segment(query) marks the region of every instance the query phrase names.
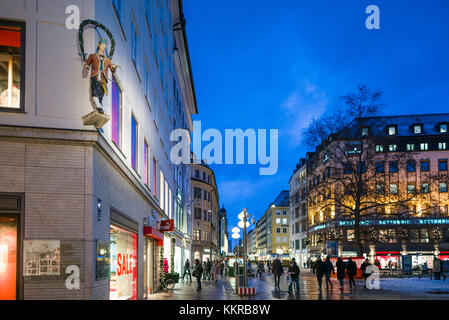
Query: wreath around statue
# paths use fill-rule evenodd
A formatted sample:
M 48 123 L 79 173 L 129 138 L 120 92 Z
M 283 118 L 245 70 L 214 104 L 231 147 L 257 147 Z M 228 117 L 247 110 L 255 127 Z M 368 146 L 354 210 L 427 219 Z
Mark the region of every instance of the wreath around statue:
M 95 26 L 95 29 L 99 28 L 103 30 L 108 36 L 110 39 L 111 43 L 111 47 L 109 55 L 109 59 L 113 60 L 112 59 L 115 49 L 115 40 L 112 34 L 109 29 L 108 29 L 102 24 L 94 20 L 88 19 L 83 21 L 80 25 L 78 35 L 81 54 L 83 62 L 87 61 L 86 60 L 86 54 L 84 51 L 84 41 L 83 37 L 84 29 L 87 25 L 91 25 Z

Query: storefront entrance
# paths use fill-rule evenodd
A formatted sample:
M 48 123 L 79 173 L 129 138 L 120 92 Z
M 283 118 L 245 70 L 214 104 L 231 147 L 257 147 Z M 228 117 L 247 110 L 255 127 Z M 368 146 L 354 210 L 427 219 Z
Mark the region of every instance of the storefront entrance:
M 18 257 L 17 253 L 18 249 L 18 218 L 11 216 L 6 216 L 0 215 L 0 300 L 15 300 L 17 296 L 17 283 Z
M 146 237 L 146 244 L 144 256 L 144 283 L 145 285 L 144 298 L 147 298 L 151 294 L 155 292 L 157 287 L 156 283 L 157 273 L 157 243 L 156 241 L 150 238 Z

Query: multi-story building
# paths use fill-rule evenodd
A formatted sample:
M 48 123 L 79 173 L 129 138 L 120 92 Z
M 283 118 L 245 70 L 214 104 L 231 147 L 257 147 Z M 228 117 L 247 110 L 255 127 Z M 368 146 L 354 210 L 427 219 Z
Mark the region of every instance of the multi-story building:
M 248 255 L 250 259 L 256 259 L 257 255 L 257 249 L 256 245 L 257 235 L 257 229 L 255 228 L 251 230 L 250 230 L 247 235 L 247 241 Z
M 284 189 L 268 207 L 264 214 L 256 224 L 257 233 L 256 244 L 257 255 L 261 260 L 272 259 L 275 257 L 289 258 L 290 233 L 289 216 L 289 191 L 285 190 Z
M 267 216 L 263 214 L 262 218 L 259 219 L 256 224 L 256 253 L 260 260 L 261 259 L 268 259 L 267 252 L 268 254 L 267 237 Z
M 290 238 L 291 238 L 290 253 L 291 257 L 296 259 L 297 263 L 301 266 L 306 262 L 308 257 L 307 252 L 306 240 L 307 236 L 307 169 L 305 158 L 300 160 L 295 169 L 289 183 L 290 187 L 289 191 L 290 197 L 290 231 L 291 229 Z
M 184 165 L 175 166 L 169 159 L 171 145 L 169 134 L 175 128 L 192 129 L 192 116 L 197 110 L 181 1 L 66 0 L 42 1 L 17 0 L 0 2 L 0 241 L 3 250 L 12 260 L 0 274 L 0 299 L 142 299 L 158 289 L 159 260 L 165 257 L 174 271 L 180 271 L 182 256 L 188 256 L 189 237 L 187 201 L 189 197 L 189 167 Z M 103 84 L 108 94 L 104 96 L 103 110 L 109 121 L 98 130 L 83 117 L 92 112 L 90 72 L 83 72 L 84 54 L 95 53 L 100 40 L 107 40 L 106 52 L 119 67 Z M 78 31 L 65 22 L 74 20 L 66 15 L 66 7 L 70 13 L 79 10 L 81 20 L 90 19 L 97 21 L 111 31 L 114 41 L 99 27 L 82 30 L 82 42 L 78 42 Z M 164 220 L 174 220 L 174 231 L 168 236 L 160 231 L 159 224 Z M 67 276 L 76 276 L 79 269 L 79 287 L 66 287 Z M 171 247 L 175 245 L 175 264 L 171 258 Z M 94 54 L 93 60 L 103 58 Z M 160 254 L 163 245 L 164 257 Z M 111 46 L 115 42 L 115 52 Z
M 219 244 L 219 199 L 214 172 L 206 163 L 191 164 L 191 183 L 193 199 L 192 204 L 192 229 L 193 233 L 192 252 L 192 259 L 200 259 L 200 261 L 204 261 L 209 258 L 212 261 L 220 257 Z
M 230 252 L 228 246 L 228 225 L 227 214 L 226 210 L 223 206 L 219 211 L 218 216 L 219 221 L 218 226 L 218 239 L 219 241 L 218 246 L 220 253 L 220 255 L 223 259 Z
M 411 255 L 413 266 L 427 262 L 431 267 L 434 254 L 444 258 L 449 258 L 449 250 L 448 181 L 449 137 L 448 132 L 449 114 L 431 114 L 419 115 L 361 118 L 355 120 L 342 130 L 331 136 L 317 148 L 316 152 L 307 154 L 308 206 L 308 219 L 311 254 L 325 254 L 329 252 L 343 256 L 356 255 L 360 251 L 372 260 L 378 259 L 384 268 L 391 261 L 394 267 L 399 267 L 401 255 Z

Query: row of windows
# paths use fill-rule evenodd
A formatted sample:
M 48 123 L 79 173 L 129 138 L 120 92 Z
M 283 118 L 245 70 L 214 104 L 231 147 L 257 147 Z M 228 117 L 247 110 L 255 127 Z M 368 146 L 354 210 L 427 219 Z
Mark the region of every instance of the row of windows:
M 398 184 L 390 184 L 389 187 L 389 193 L 395 195 L 399 193 L 399 191 Z M 446 193 L 448 192 L 447 183 L 445 182 L 440 182 L 438 186 L 438 189 L 440 193 Z M 408 184 L 407 187 L 407 193 L 409 194 L 413 194 L 417 193 L 417 189 L 416 184 Z M 429 184 L 425 183 L 423 183 L 422 185 L 421 183 L 421 188 L 420 192 L 425 194 L 430 193 L 430 188 Z M 380 194 L 384 194 L 386 193 L 385 186 L 384 184 L 376 184 L 376 191 Z
M 203 199 L 210 202 L 211 200 L 211 193 L 198 187 L 194 187 L 194 198 L 197 199 Z
M 197 179 L 201 179 L 201 172 L 202 174 L 202 180 L 205 181 L 210 184 L 210 175 L 206 173 L 196 169 L 195 172 L 195 178 Z
M 284 236 L 285 237 L 281 237 L 277 236 L 276 238 L 276 242 L 279 243 L 288 243 L 288 237 Z
M 281 233 L 288 233 L 288 228 L 276 228 L 276 233 L 280 234 Z
M 193 240 L 196 241 L 211 241 L 210 234 L 210 232 L 206 231 L 199 230 L 195 229 L 194 231 L 193 229 Z
M 288 218 L 276 218 L 275 223 L 277 224 L 281 224 L 281 221 L 283 225 L 284 225 L 288 223 Z
M 194 207 L 194 219 L 201 220 L 203 216 L 203 220 L 206 221 L 210 222 L 211 220 L 211 211 L 209 210 L 203 210 L 203 215 L 202 217 L 202 212 L 201 208 Z
M 283 210 L 285 211 L 282 211 L 282 215 L 285 216 L 287 216 L 287 211 Z M 276 216 L 280 216 L 281 215 L 281 211 L 276 211 Z
M 425 133 L 424 132 L 424 128 L 423 124 L 415 124 L 410 127 L 411 131 L 412 132 L 417 135 Z M 394 136 L 398 134 L 398 130 L 396 125 L 390 125 L 386 127 L 386 133 L 390 136 Z M 440 133 L 448 133 L 448 123 L 442 123 L 437 125 L 437 128 Z M 369 128 L 365 127 L 361 129 L 361 135 L 364 136 L 369 136 L 370 134 Z
M 416 151 L 443 150 L 447 150 L 447 142 L 441 142 L 429 144 L 428 142 L 423 142 L 419 143 L 409 143 L 405 145 L 405 150 L 408 151 Z M 385 152 L 387 150 L 390 152 L 396 152 L 400 151 L 398 145 L 399 144 L 391 144 L 385 145 L 381 144 L 377 144 L 375 147 L 376 152 L 379 153 Z

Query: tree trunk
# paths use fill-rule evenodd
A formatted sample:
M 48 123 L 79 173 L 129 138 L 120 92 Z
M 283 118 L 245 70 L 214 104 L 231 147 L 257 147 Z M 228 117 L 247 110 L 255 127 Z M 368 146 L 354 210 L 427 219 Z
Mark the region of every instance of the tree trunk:
M 359 257 L 363 256 L 363 249 L 361 239 L 360 220 L 360 214 L 359 210 L 356 209 L 354 213 L 355 213 L 354 225 L 355 237 L 357 248 L 357 256 Z

